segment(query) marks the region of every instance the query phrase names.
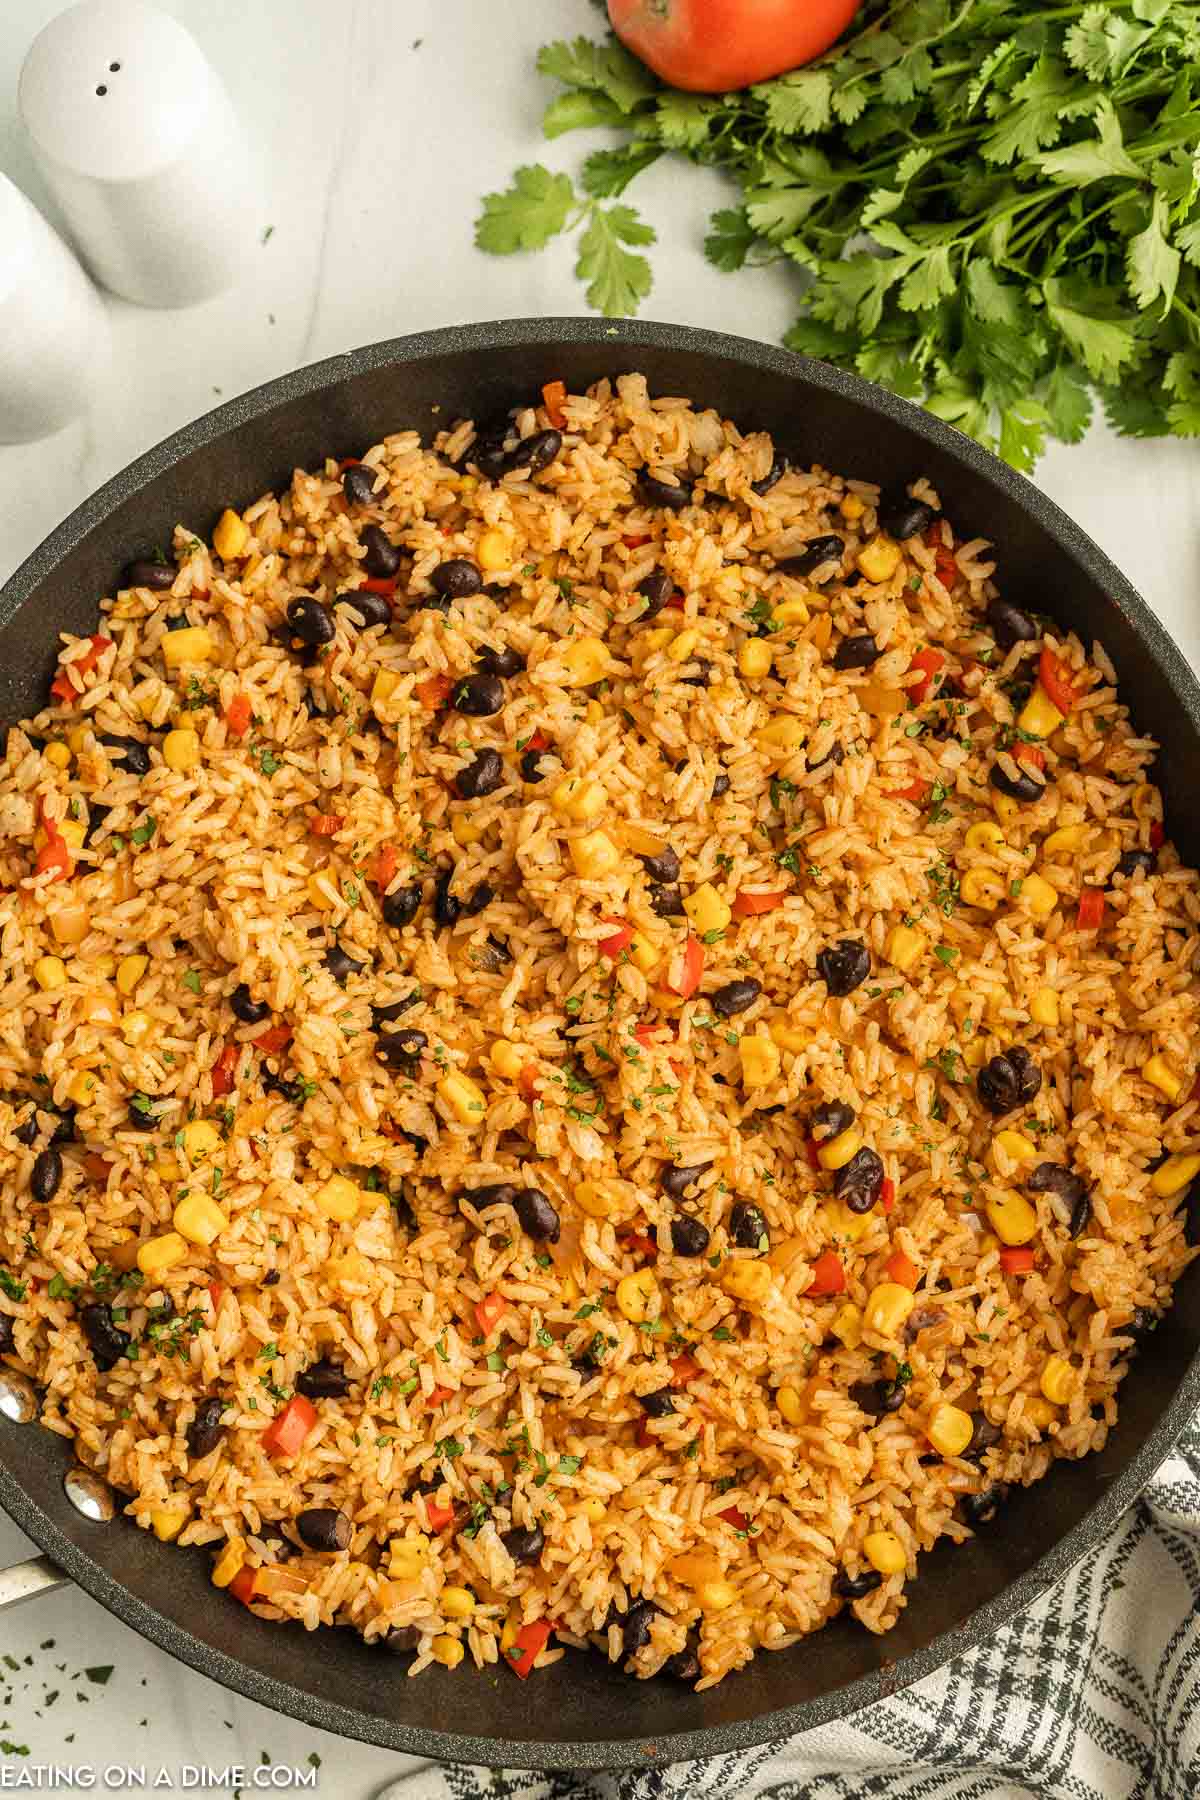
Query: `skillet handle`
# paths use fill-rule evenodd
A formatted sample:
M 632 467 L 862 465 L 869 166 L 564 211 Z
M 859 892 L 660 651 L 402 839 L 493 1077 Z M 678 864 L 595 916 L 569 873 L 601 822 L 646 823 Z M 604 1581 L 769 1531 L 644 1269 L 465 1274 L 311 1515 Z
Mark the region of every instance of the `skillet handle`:
M 42 1555 L 0 1570 L 0 1611 L 69 1583 L 70 1578 L 61 1571 L 48 1556 Z

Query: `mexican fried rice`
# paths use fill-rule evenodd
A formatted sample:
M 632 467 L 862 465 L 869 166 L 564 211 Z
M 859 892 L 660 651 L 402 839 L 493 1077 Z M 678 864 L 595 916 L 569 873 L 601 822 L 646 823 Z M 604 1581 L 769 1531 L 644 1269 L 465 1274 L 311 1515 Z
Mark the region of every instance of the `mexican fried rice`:
M 960 541 L 927 482 L 884 497 L 867 481 L 790 467 L 769 440 L 628 376 L 422 441 L 410 430 L 309 474 L 132 565 L 93 637 L 64 640 L 48 708 L 9 732 L 0 777 L 0 1362 L 38 1384 L 42 1420 L 114 1486 L 137 1525 L 213 1553 L 213 1581 L 266 1619 L 345 1625 L 424 1666 L 506 1662 L 520 1677 L 589 1642 L 631 1673 L 712 1685 L 762 1649 L 783 1649 L 846 1607 L 874 1633 L 894 1624 L 929 1545 L 1002 1527 L 1007 1492 L 1105 1444 L 1121 1378 L 1185 1267 L 1196 1150 L 1197 880 L 1164 838 L 1151 741 L 1131 728 L 1105 654 L 1001 597 L 986 540 Z

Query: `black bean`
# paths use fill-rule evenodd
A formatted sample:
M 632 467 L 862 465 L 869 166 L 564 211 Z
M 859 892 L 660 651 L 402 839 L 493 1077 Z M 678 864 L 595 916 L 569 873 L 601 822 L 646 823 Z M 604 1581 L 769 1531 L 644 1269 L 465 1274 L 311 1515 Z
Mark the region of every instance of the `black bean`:
M 859 940 L 843 939 L 823 949 L 817 954 L 816 965 L 818 976 L 825 981 L 830 995 L 834 997 L 844 997 L 858 987 L 871 972 L 871 958 L 866 946 Z
M 340 945 L 336 943 L 327 950 L 324 959 L 324 966 L 339 983 L 345 981 L 351 974 L 360 974 L 367 965 L 365 961 L 353 959 Z
M 363 506 L 373 503 L 375 496 L 376 471 L 364 463 L 357 463 L 344 471 L 342 477 L 343 492 L 348 503 L 353 506 Z
M 287 1081 L 266 1067 L 260 1073 L 261 1084 L 266 1092 L 277 1094 L 293 1105 L 298 1104 L 303 1096 L 303 1091 L 299 1083 L 294 1081 Z
M 883 1579 L 880 1573 L 872 1569 L 866 1569 L 853 1576 L 843 1569 L 833 1581 L 833 1590 L 838 1596 L 852 1601 L 860 1599 L 879 1588 Z
M 328 1358 L 321 1358 L 310 1365 L 297 1376 L 295 1386 L 297 1392 L 310 1399 L 342 1398 L 349 1394 L 351 1383 L 343 1368 Z
M 959 1500 L 959 1511 L 965 1523 L 974 1528 L 991 1523 L 1007 1501 L 1011 1490 L 1009 1484 L 1001 1482 L 993 1485 L 978 1493 L 962 1495 Z
M 1148 877 L 1155 870 L 1157 860 L 1156 853 L 1150 850 L 1134 849 L 1123 853 L 1118 862 L 1115 873 L 1130 879 L 1139 869 Z
M 0 1314 L 0 1357 L 12 1352 L 15 1341 L 15 1323 L 11 1316 L 6 1314 Z
M 121 762 L 126 772 L 142 777 L 149 773 L 151 766 L 149 748 L 138 739 L 119 736 L 101 735 L 99 741 L 112 752 L 110 760 Z
M 990 786 L 1016 800 L 1028 802 L 1039 800 L 1045 792 L 1045 782 L 1038 780 L 1014 758 L 1004 752 L 1011 769 L 998 761 L 993 763 L 989 775 Z
M 230 998 L 231 1009 L 236 1017 L 243 1023 L 256 1024 L 268 1016 L 271 1007 L 265 1002 L 253 1001 L 247 983 L 239 983 Z
M 507 440 L 516 436 L 511 420 L 506 417 L 476 427 L 476 440 L 462 461 L 473 461 L 481 473 L 490 479 L 497 479 L 503 472 L 507 462 Z
M 700 1220 L 687 1213 L 680 1213 L 671 1222 L 670 1229 L 671 1247 L 675 1254 L 683 1257 L 692 1258 L 703 1255 L 707 1251 L 710 1241 L 710 1231 Z
M 685 509 L 691 503 L 692 493 L 691 482 L 685 472 L 681 485 L 672 485 L 644 474 L 637 481 L 637 495 L 644 505 L 678 511 Z
M 31 1108 L 29 1113 L 14 1130 L 13 1134 L 17 1141 L 27 1147 L 32 1147 L 38 1135 L 37 1108 L 35 1103 Z M 21 1096 L 13 1103 L 19 1105 Z
M 517 1191 L 513 1204 L 518 1221 L 525 1232 L 534 1241 L 556 1243 L 560 1235 L 560 1219 L 557 1211 L 548 1198 L 541 1190 L 534 1188 L 525 1188 Z
M 310 687 L 306 687 L 302 701 L 306 714 L 310 720 L 325 719 L 327 715 L 322 702 Z
M 482 671 L 508 680 L 523 671 L 525 667 L 525 658 L 516 650 L 510 646 L 502 645 L 498 648 L 490 645 L 483 645 L 476 654 L 476 667 Z
M 34 1162 L 30 1178 L 30 1191 L 34 1201 L 40 1204 L 47 1204 L 55 1197 L 63 1178 L 63 1160 L 60 1152 L 52 1146 L 41 1151 Z
M 1132 1353 L 1141 1349 L 1147 1339 L 1157 1327 L 1160 1321 L 1160 1315 L 1150 1308 L 1139 1306 L 1134 1311 L 1128 1324 L 1116 1328 L 1120 1335 L 1132 1339 Z
M 685 1192 L 711 1165 L 706 1164 L 683 1166 L 669 1166 L 663 1169 L 660 1175 L 660 1181 L 663 1191 L 673 1198 L 680 1199 Z
M 809 541 L 802 553 L 782 559 L 775 564 L 779 570 L 796 577 L 808 576 L 823 564 L 840 559 L 844 550 L 844 540 L 836 535 L 823 535 Z
M 883 653 L 871 634 L 861 634 L 842 638 L 833 658 L 833 667 L 840 671 L 869 667 L 877 661 Z
M 97 1302 L 86 1305 L 80 1309 L 79 1318 L 83 1333 L 98 1369 L 106 1371 L 127 1354 L 132 1341 L 130 1335 L 115 1326 L 110 1304 Z
M 54 1112 L 59 1115 L 59 1123 L 55 1126 L 50 1142 L 52 1146 L 76 1141 L 78 1136 L 76 1125 L 76 1108 L 69 1106 L 48 1106 L 41 1109 Z
M 715 800 L 723 796 L 730 790 L 731 780 L 727 773 L 722 771 L 715 777 L 709 798 Z
M 709 997 L 711 1007 L 721 1018 L 729 1018 L 744 1011 L 753 1004 L 762 992 L 762 983 L 755 978 L 740 978 L 725 984 L 713 992 Z
M 548 428 L 536 432 L 521 441 L 506 457 L 506 468 L 512 470 L 528 467 L 532 475 L 540 473 L 554 462 L 560 454 L 562 446 L 562 433 L 555 429 Z
M 663 569 L 656 569 L 644 578 L 639 591 L 646 602 L 646 606 L 640 617 L 640 622 L 645 623 L 657 617 L 674 594 L 674 584 L 668 573 Z
M 170 615 L 165 621 L 166 631 L 173 632 L 189 628 L 191 622 L 186 614 Z
M 226 1426 L 221 1422 L 228 1403 L 219 1397 L 210 1397 L 198 1402 L 193 1420 L 186 1429 L 186 1443 L 189 1455 L 197 1460 L 210 1454 L 226 1434 Z
M 496 891 L 488 882 L 481 882 L 475 888 L 463 904 L 463 915 L 475 917 L 488 907 L 496 897 Z
M 788 458 L 780 452 L 776 452 L 768 473 L 758 481 L 751 484 L 751 491 L 760 496 L 765 496 L 789 470 Z
M 414 1028 L 406 1028 L 398 1031 L 381 1034 L 376 1039 L 376 1055 L 386 1066 L 410 1073 L 428 1045 L 428 1039 L 426 1034 Z
M 99 804 L 90 799 L 87 803 L 87 823 L 83 843 L 88 846 L 104 830 L 105 824 L 113 809 Z
M 481 575 L 476 565 L 465 558 L 453 558 L 444 562 L 434 569 L 429 577 L 430 583 L 438 595 L 447 600 L 468 598 L 480 592 L 483 584 Z
M 383 899 L 381 909 L 385 923 L 395 929 L 400 929 L 412 922 L 419 910 L 423 896 L 421 886 L 415 883 L 389 892 Z
M 690 1643 L 682 1650 L 667 1658 L 662 1667 L 662 1673 L 682 1682 L 691 1682 L 700 1678 L 701 1668 L 698 1649 Z
M 461 713 L 468 716 L 484 717 L 493 716 L 501 710 L 505 702 L 503 683 L 498 676 L 482 672 L 467 677 L 458 683 L 453 692 L 452 705 Z
M 540 1563 L 545 1545 L 544 1533 L 538 1525 L 530 1528 L 513 1528 L 500 1534 L 502 1543 L 517 1566 L 526 1566 Z
M 639 1405 L 649 1418 L 660 1418 L 675 1412 L 675 1405 L 671 1389 L 668 1387 L 645 1395 L 635 1396 Z
M 640 858 L 647 873 L 655 883 L 672 884 L 677 882 L 680 872 L 680 861 L 673 847 L 667 846 L 660 852 L 650 855 L 644 855 Z
M 333 1507 L 316 1507 L 303 1510 L 296 1517 L 295 1523 L 298 1534 L 305 1545 L 314 1551 L 327 1553 L 342 1552 L 349 1548 L 354 1532 L 348 1515 Z
M 168 561 L 152 559 L 138 559 L 129 563 L 124 571 L 127 585 L 131 587 L 143 587 L 158 591 L 165 591 L 171 588 L 177 573 L 176 565 Z
M 1000 1427 L 992 1423 L 982 1411 L 975 1411 L 970 1414 L 972 1421 L 972 1435 L 963 1453 L 965 1457 L 978 1458 L 1000 1441 L 1002 1434 Z
M 434 919 L 437 926 L 450 927 L 457 922 L 462 910 L 461 901 L 449 891 L 456 871 L 452 869 L 439 874 L 435 885 L 434 908 Z
M 633 1602 L 624 1616 L 617 1615 L 615 1621 L 622 1624 L 622 1658 L 628 1659 L 649 1642 L 651 1623 L 661 1610 L 654 1602 L 644 1599 L 639 1599 Z
M 501 1182 L 486 1184 L 474 1188 L 460 1189 L 456 1198 L 461 1201 L 465 1199 L 478 1209 L 498 1204 L 515 1204 L 517 1191 L 513 1184 Z
M 818 1144 L 826 1143 L 839 1136 L 853 1124 L 856 1117 L 854 1109 L 844 1102 L 835 1100 L 821 1103 L 813 1111 L 810 1122 L 811 1134 Z
M 134 1128 L 145 1131 L 157 1130 L 161 1117 L 156 1111 L 154 1105 L 154 1097 L 141 1092 L 131 1095 L 128 1105 L 129 1122 Z
M 288 627 L 293 635 L 310 647 L 322 646 L 332 641 L 335 636 L 336 627 L 329 610 L 320 602 L 310 596 L 301 596 L 288 603 L 286 615 Z
M 506 942 L 490 932 L 485 943 L 491 954 L 493 968 L 499 967 L 512 962 L 513 956 Z
M 765 1217 L 759 1208 L 748 1203 L 740 1201 L 735 1203 L 731 1210 L 728 1229 L 731 1242 L 738 1247 L 757 1249 L 764 1252 L 770 1248 L 769 1232 Z
M 924 533 L 939 516 L 933 507 L 922 501 L 916 500 L 905 494 L 882 500 L 878 512 L 878 522 L 881 529 L 895 540 L 902 541 Z
M 361 616 L 364 628 L 390 624 L 392 616 L 391 608 L 386 598 L 369 590 L 361 589 L 339 593 L 335 601 L 335 608 L 350 609 Z
M 714 665 L 709 659 L 697 657 L 692 659 L 688 666 L 695 672 L 679 678 L 681 685 L 706 686 L 711 683 Z
M 400 999 L 381 1006 L 371 1002 L 371 1028 L 377 1032 L 387 1025 L 393 1023 L 420 1001 L 422 992 L 416 987 L 412 992 Z
M 381 1648 L 390 1654 L 407 1655 L 417 1651 L 422 1633 L 415 1626 L 391 1627 L 385 1634 L 371 1640 L 372 1645 Z
M 870 1211 L 878 1201 L 884 1178 L 884 1165 L 877 1152 L 869 1147 L 863 1147 L 836 1172 L 834 1180 L 835 1193 L 853 1213 L 860 1214 Z
M 897 1410 L 903 1405 L 905 1394 L 904 1384 L 896 1381 L 880 1380 L 872 1382 L 861 1382 L 853 1384 L 848 1391 L 850 1399 L 864 1412 L 875 1419 Z
M 840 766 L 844 763 L 846 754 L 844 747 L 839 743 L 835 743 L 822 757 L 809 762 L 809 770 L 814 771 L 827 765 Z
M 1042 634 L 1033 619 L 1008 601 L 997 598 L 990 602 L 987 611 L 987 621 L 998 646 L 1005 651 L 1010 650 L 1016 643 L 1034 641 L 1040 638 Z
M 685 916 L 680 888 L 676 885 L 653 884 L 648 891 L 651 908 L 658 917 L 668 918 Z
M 365 552 L 362 565 L 368 577 L 375 579 L 389 579 L 397 573 L 402 559 L 402 553 L 399 547 L 393 543 L 379 526 L 370 523 L 360 531 L 360 540 Z
M 1022 1046 L 1012 1046 L 1007 1050 L 991 1057 L 978 1072 L 976 1083 L 980 1100 L 992 1115 L 999 1116 L 1033 1100 L 1042 1087 L 1042 1074 L 1029 1052 Z
M 1037 1164 L 1027 1178 L 1025 1185 L 1032 1191 L 1046 1193 L 1057 1222 L 1068 1228 L 1070 1237 L 1078 1236 L 1089 1221 L 1091 1214 L 1091 1201 L 1085 1184 L 1079 1176 L 1064 1166 L 1047 1161 Z
M 263 1275 L 261 1285 L 264 1287 L 272 1287 L 278 1285 L 282 1279 L 280 1269 L 273 1269 Z
M 472 761 L 461 768 L 454 777 L 454 787 L 462 799 L 472 799 L 484 797 L 496 791 L 504 783 L 504 769 L 502 760 L 497 750 L 486 748 L 476 754 Z

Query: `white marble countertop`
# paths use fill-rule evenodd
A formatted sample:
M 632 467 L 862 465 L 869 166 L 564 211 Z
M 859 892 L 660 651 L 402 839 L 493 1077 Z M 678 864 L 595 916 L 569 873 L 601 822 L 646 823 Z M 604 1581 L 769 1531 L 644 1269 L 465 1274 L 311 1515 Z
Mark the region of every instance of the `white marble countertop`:
M 599 26 L 589 0 L 500 5 L 484 0 L 159 0 L 188 25 L 223 76 L 262 153 L 271 197 L 263 204 L 263 241 L 239 288 L 189 311 L 154 312 L 113 300 L 114 356 L 87 417 L 44 443 L 0 450 L 0 580 L 94 487 L 148 447 L 210 407 L 281 372 L 362 343 L 437 325 L 482 318 L 583 311 L 566 241 L 535 257 L 487 258 L 472 248 L 472 226 L 481 193 L 502 186 L 521 161 L 574 170 L 588 145 L 571 138 L 543 145 L 539 114 L 552 89 L 532 72 L 538 43 Z M 319 1755 L 322 1792 L 362 1800 L 403 1769 L 406 1759 L 326 1735 L 230 1695 L 151 1648 L 86 1597 L 65 1589 L 5 1616 L 0 1652 L 0 1770 L 17 1744 L 30 1750 L 22 1766 L 53 1760 L 164 1766 L 273 1762 L 303 1766 Z M 1097 428 L 1084 445 L 1048 454 L 1036 477 L 1134 580 L 1195 663 L 1200 663 L 1200 449 L 1192 442 L 1124 442 Z M 717 175 L 662 162 L 640 179 L 636 197 L 659 231 L 648 315 L 775 340 L 795 314 L 794 283 L 779 269 L 722 277 L 700 253 L 706 216 L 728 193 Z M 20 0 L 0 30 L 0 166 L 41 205 L 46 197 L 21 141 L 13 96 L 27 45 L 63 0 Z M 0 1567 L 29 1548 L 12 1526 L 0 1519 Z M 114 1667 L 104 1684 L 76 1672 Z

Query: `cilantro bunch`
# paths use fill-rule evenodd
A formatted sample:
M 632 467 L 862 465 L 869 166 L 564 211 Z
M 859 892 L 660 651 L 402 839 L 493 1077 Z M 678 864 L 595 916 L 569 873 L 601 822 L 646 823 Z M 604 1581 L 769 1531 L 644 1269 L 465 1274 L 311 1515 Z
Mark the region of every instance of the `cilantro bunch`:
M 614 127 L 622 141 L 587 157 L 577 184 L 538 165 L 520 169 L 510 190 L 486 197 L 476 242 L 496 254 L 539 248 L 558 232 L 580 227 L 578 268 L 592 306 L 611 315 L 630 313 L 650 291 L 653 231 L 621 197 L 637 175 L 668 150 L 725 170 L 741 188 L 741 204 L 716 213 L 704 250 L 723 271 L 784 259 L 796 265 L 803 310 L 784 340 L 792 348 L 852 369 L 926 406 L 1022 468 L 1032 467 L 1048 436 L 1075 443 L 1089 426 L 1096 395 L 1113 427 L 1132 436 L 1200 435 L 1200 0 L 1101 0 L 1053 5 L 1030 0 L 872 0 L 860 10 L 854 35 L 815 64 L 736 94 L 703 97 L 666 88 L 616 43 L 555 43 L 541 50 L 537 67 L 564 87 L 544 116 L 548 138 L 578 127 Z

